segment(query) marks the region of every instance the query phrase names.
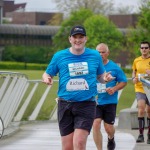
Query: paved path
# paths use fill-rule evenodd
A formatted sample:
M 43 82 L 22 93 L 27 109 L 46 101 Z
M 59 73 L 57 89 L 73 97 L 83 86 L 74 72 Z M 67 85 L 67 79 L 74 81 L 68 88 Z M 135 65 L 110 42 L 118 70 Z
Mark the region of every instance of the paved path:
M 0 150 L 61 150 L 61 142 L 57 122 L 44 121 L 46 122 L 36 122 L 28 124 L 25 124 L 20 126 L 20 130 L 16 132 L 16 133 L 12 135 L 7 137 L 0 140 Z M 139 149 L 135 142 L 135 139 L 134 134 L 127 131 L 121 131 L 117 129 L 116 132 L 115 138 L 116 142 L 117 145 L 116 150 L 146 150 L 150 149 L 150 145 L 144 144 L 139 146 Z M 87 150 L 97 150 L 93 141 L 92 134 L 90 134 L 88 138 L 87 146 Z M 104 130 L 104 128 L 102 128 L 103 137 L 104 139 L 103 146 L 103 150 L 106 150 L 107 138 L 107 136 Z M 147 148 L 145 147 L 143 146 L 147 146 Z

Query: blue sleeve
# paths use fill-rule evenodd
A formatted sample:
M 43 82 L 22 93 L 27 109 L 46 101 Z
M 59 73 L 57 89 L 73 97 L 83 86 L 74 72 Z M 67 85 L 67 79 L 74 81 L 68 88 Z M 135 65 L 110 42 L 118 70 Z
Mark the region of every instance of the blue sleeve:
M 122 69 L 118 66 L 117 67 L 117 72 L 116 77 L 118 82 L 127 82 L 127 79 L 125 74 Z
M 98 53 L 99 61 L 99 66 L 97 71 L 97 75 L 100 75 L 104 73 L 105 72 L 106 72 L 105 68 L 104 67 L 101 55 Z
M 51 61 L 47 67 L 46 72 L 48 74 L 52 76 L 56 76 L 59 71 L 57 61 L 58 63 L 58 58 L 59 58 L 57 54 L 57 52 L 53 57 Z

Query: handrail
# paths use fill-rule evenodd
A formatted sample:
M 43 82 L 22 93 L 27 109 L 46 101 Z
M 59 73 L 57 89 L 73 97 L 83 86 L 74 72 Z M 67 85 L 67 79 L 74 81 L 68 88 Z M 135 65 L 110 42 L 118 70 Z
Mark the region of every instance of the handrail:
M 25 74 L 17 72 L 4 71 L 0 71 L 0 75 L 2 76 L 3 75 L 9 75 L 13 76 L 11 75 L 23 76 L 27 78 L 28 80 L 28 76 Z
M 3 121 L 4 129 L 7 129 L 10 125 L 12 123 L 21 121 L 25 112 L 28 108 L 33 99 L 32 99 L 35 94 L 40 88 L 41 84 L 43 87 L 42 82 L 42 80 L 28 80 L 28 79 L 27 75 L 23 74 L 24 73 L 5 71 L 0 71 L 0 77 L 1 81 L 0 90 L 0 117 L 1 117 Z M 44 103 L 49 92 L 50 90 L 51 92 L 51 87 L 46 87 L 48 86 L 44 84 L 44 90 L 40 96 L 40 98 L 38 97 L 37 101 L 38 101 L 34 108 L 33 109 L 30 116 L 28 116 L 27 121 L 32 120 L 32 121 L 36 120 L 36 119 L 38 115 L 41 110 L 42 106 Z M 143 82 L 144 86 L 144 88 L 149 90 L 147 86 L 148 85 L 150 85 L 150 81 L 145 78 L 140 77 L 141 82 Z M 49 115 L 49 119 L 56 119 L 56 112 L 55 110 L 57 109 L 56 104 L 53 111 Z M 118 100 L 120 96 L 122 91 L 120 90 L 118 96 Z M 59 80 L 54 80 L 55 84 Z M 134 107 L 136 107 L 135 100 L 134 103 Z M 128 78 L 128 81 L 132 79 Z M 21 104 L 20 108 L 19 104 Z M 149 91 L 148 94 L 150 93 Z M 53 105 L 54 107 L 54 102 Z M 7 108 L 8 110 L 5 109 Z M 4 134 L 5 136 L 5 131 Z
M 147 86 L 150 87 L 150 82 L 149 79 L 150 81 L 150 76 L 149 76 L 146 74 L 140 74 L 138 75 L 139 81 L 140 81 Z
M 142 82 L 144 90 L 148 99 L 148 100 L 150 104 L 150 76 L 149 76 L 146 74 L 140 74 L 138 75 L 139 81 L 141 81 Z

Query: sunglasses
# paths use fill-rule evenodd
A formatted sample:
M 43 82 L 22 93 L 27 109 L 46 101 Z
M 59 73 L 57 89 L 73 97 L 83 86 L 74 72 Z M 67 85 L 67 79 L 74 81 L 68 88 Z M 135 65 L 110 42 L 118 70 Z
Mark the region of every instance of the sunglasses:
M 141 49 L 149 49 L 149 47 L 141 47 Z

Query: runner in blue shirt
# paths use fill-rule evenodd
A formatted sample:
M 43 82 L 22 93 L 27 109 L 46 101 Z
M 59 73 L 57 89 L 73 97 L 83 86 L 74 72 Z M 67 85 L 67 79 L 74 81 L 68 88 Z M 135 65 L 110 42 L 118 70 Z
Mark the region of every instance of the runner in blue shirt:
M 108 84 L 97 83 L 98 98 L 97 99 L 96 118 L 94 121 L 93 126 L 93 136 L 96 146 L 98 150 L 102 150 L 102 135 L 100 130 L 102 119 L 104 122 L 104 127 L 108 135 L 108 140 L 107 149 L 110 150 L 114 150 L 115 148 L 115 142 L 114 138 L 115 130 L 114 126 L 116 114 L 116 109 L 118 101 L 118 90 L 119 90 L 125 87 L 127 83 L 127 79 L 124 73 L 120 67 L 115 63 L 111 60 L 108 59 L 109 54 L 110 52 L 107 45 L 103 43 L 101 43 L 96 47 L 97 51 L 101 54 L 106 72 L 111 72 L 111 75 L 116 78 L 115 79 L 107 83 Z
M 98 51 L 87 48 L 85 48 L 85 44 L 87 40 L 85 28 L 82 26 L 75 26 L 70 30 L 69 42 L 71 43 L 71 47 L 60 51 L 55 54 L 43 75 L 43 82 L 51 86 L 53 82 L 52 78 L 58 74 L 59 76 L 58 100 L 58 120 L 61 137 L 62 143 L 62 150 L 72 150 L 76 149 L 81 150 L 86 150 L 86 141 L 92 127 L 93 122 L 95 117 L 96 105 L 94 97 L 97 94 L 96 89 L 97 89 L 96 85 L 97 79 L 102 83 L 113 80 L 113 78 L 110 73 L 106 73 L 103 64 L 102 59 L 98 52 Z

